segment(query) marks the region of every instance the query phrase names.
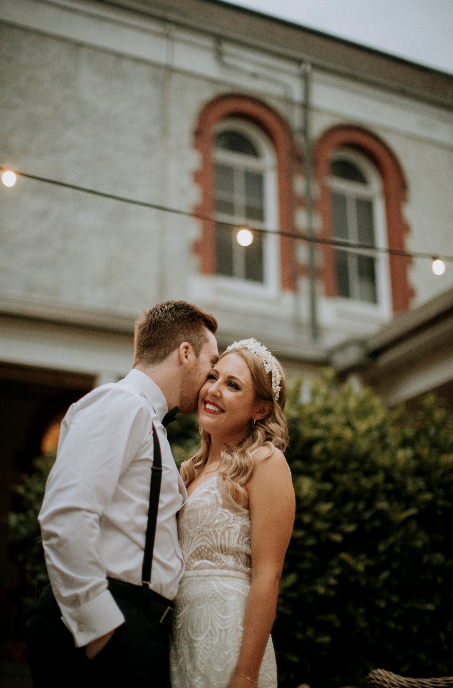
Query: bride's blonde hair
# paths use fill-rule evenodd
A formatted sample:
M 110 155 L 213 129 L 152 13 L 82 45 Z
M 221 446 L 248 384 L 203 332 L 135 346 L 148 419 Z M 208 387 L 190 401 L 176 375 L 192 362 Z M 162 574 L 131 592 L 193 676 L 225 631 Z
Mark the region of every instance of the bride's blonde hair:
M 259 402 L 270 402 L 270 411 L 264 418 L 256 422 L 254 426 L 250 423 L 250 428 L 239 444 L 235 445 L 227 445 L 221 453 L 221 463 L 219 471 L 226 483 L 232 495 L 236 492 L 246 494 L 244 487 L 251 475 L 253 468 L 253 451 L 267 444 L 269 451 L 267 456 L 271 456 L 274 446 L 284 452 L 288 443 L 287 423 L 284 414 L 287 387 L 284 373 L 279 362 L 275 359 L 276 364 L 281 375 L 279 396 L 276 401 L 272 387 L 272 372 L 266 373 L 263 363 L 258 356 L 247 348 L 236 348 L 230 352 L 225 352 L 219 360 L 230 353 L 236 353 L 244 359 L 250 371 L 255 394 L 255 400 Z M 211 435 L 200 428 L 201 441 L 199 450 L 181 465 L 181 476 L 186 487 L 195 479 L 197 474 L 206 464 L 209 454 L 211 443 Z

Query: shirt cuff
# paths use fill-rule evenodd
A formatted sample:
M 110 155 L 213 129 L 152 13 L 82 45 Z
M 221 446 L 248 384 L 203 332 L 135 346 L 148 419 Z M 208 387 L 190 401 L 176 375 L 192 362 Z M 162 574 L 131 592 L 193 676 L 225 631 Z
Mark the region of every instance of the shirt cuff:
M 109 591 L 105 590 L 99 596 L 76 609 L 66 610 L 62 609 L 63 617 L 63 621 L 73 635 L 76 647 L 81 647 L 115 629 L 125 621 L 124 616 Z

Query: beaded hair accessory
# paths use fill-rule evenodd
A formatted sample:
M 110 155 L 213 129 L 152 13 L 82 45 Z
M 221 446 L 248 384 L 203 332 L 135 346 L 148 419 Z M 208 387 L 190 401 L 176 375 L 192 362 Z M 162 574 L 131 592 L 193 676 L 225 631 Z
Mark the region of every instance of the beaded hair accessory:
M 280 383 L 282 377 L 277 365 L 276 359 L 268 350 L 265 346 L 261 345 L 258 341 L 253 338 L 241 340 L 230 345 L 225 351 L 225 353 L 241 349 L 248 349 L 258 357 L 263 364 L 266 373 L 272 373 L 272 389 L 275 400 L 278 400 L 281 389 Z

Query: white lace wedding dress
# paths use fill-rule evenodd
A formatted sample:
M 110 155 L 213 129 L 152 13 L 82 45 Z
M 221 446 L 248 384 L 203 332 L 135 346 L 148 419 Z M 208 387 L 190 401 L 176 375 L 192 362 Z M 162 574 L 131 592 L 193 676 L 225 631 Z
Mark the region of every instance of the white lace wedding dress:
M 185 563 L 185 570 L 176 599 L 170 657 L 171 688 L 226 688 L 234 672 L 241 647 L 245 611 L 251 578 L 250 517 L 248 510 L 241 507 L 232 499 L 224 481 L 216 473 L 195 489 L 179 514 L 179 539 Z M 277 688 L 277 679 L 275 657 L 271 638 L 269 638 L 259 676 L 258 688 Z

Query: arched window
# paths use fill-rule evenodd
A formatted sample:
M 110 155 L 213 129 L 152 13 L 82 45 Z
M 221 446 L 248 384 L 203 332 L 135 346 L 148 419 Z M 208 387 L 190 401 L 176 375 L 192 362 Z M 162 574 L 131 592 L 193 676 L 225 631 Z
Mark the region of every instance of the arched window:
M 253 240 L 249 246 L 241 246 L 236 239 L 238 230 L 234 225 L 243 225 L 251 229 L 264 229 L 272 226 L 272 219 L 275 223 L 275 162 L 272 149 L 261 132 L 248 123 L 239 120 L 225 119 L 218 125 L 215 137 L 214 156 L 215 160 L 214 191 L 216 225 L 215 232 L 215 270 L 216 274 L 258 283 L 268 283 L 276 256 L 276 247 L 270 247 L 276 242 L 259 231 L 252 232 Z
M 332 232 L 334 238 L 353 244 L 359 243 L 372 248 L 376 246 L 385 246 L 385 233 L 382 226 L 382 198 L 380 178 L 373 166 L 355 151 L 338 149 L 331 160 L 330 169 Z M 337 295 L 344 298 L 376 304 L 382 302 L 385 297 L 381 265 L 385 259 L 376 255 L 373 251 L 337 248 L 334 252 Z
M 318 140 L 314 148 L 314 168 L 319 194 L 315 205 L 322 223 L 321 236 L 328 239 L 333 237 L 380 247 L 395 249 L 402 252 L 407 251 L 406 238 L 409 229 L 403 216 L 403 206 L 406 199 L 406 184 L 402 169 L 395 155 L 385 142 L 372 133 L 353 125 L 340 125 L 327 130 Z M 407 310 L 414 293 L 409 281 L 410 257 L 397 255 L 375 254 L 371 251 L 334 249 L 326 244 L 321 248 L 323 259 L 319 273 L 323 281 L 325 295 L 329 298 L 337 297 L 377 309 L 385 316 Z
M 293 227 L 295 201 L 292 182 L 295 164 L 294 145 L 289 128 L 281 116 L 265 103 L 246 95 L 228 94 L 218 97 L 206 104 L 198 116 L 193 147 L 200 153 L 200 167 L 194 175 L 201 192 L 200 203 L 194 208 L 195 212 L 203 217 L 200 236 L 193 247 L 200 260 L 200 275 L 217 277 L 216 283 L 222 288 L 243 289 L 250 293 L 276 293 L 279 287 L 284 291 L 294 289 L 295 279 L 294 249 L 292 240 L 286 236 L 266 235 L 255 231 L 252 245 L 242 248 L 236 241 L 237 230 L 232 230 L 226 223 L 243 224 L 253 229 L 279 229 L 283 233 L 292 231 Z

